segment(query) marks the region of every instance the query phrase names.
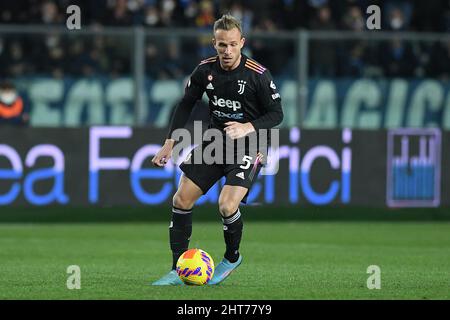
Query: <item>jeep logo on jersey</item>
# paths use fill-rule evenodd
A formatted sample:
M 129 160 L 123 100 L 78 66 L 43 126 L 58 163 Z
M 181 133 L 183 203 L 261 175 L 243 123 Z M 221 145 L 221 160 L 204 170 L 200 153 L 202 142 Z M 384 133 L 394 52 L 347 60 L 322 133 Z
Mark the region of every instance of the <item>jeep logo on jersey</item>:
M 217 98 L 216 94 L 212 97 L 215 99 L 211 100 L 211 101 L 214 106 L 225 107 L 232 108 L 234 112 L 241 108 L 241 103 L 238 101 L 226 100 L 222 98 Z
M 243 94 L 245 89 L 246 81 L 242 80 L 238 80 L 239 89 L 238 92 L 241 96 Z

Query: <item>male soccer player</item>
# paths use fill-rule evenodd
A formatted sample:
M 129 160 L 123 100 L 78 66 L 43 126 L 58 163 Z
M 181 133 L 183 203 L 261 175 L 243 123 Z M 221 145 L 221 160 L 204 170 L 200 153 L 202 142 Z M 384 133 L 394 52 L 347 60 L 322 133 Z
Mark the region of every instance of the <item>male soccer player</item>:
M 175 141 L 171 137 L 174 130 L 184 126 L 196 101 L 201 99 L 205 90 L 209 98 L 210 120 L 209 128 L 219 129 L 230 140 L 245 139 L 250 134 L 262 129 L 270 129 L 282 122 L 283 116 L 280 97 L 269 71 L 265 67 L 241 53 L 245 41 L 239 21 L 230 15 L 224 15 L 214 23 L 214 36 L 212 41 L 218 55 L 201 61 L 192 74 L 186 86 L 184 96 L 173 115 L 168 136 L 163 146 L 152 160 L 154 165 L 164 166 L 171 157 Z M 179 167 L 183 171 L 178 189 L 173 198 L 172 218 L 169 230 L 170 245 L 173 257 L 172 270 L 152 285 L 177 285 L 182 284 L 175 270 L 177 261 L 181 254 L 188 249 L 189 242 L 192 231 L 192 209 L 196 201 L 204 194 L 220 179 L 225 176 L 226 180 L 219 197 L 219 211 L 222 217 L 224 237 L 226 248 L 223 260 L 216 266 L 213 277 L 208 284 L 218 284 L 228 277 L 231 272 L 241 264 L 242 260 L 239 250 L 243 227 L 239 204 L 246 201 L 247 195 L 261 168 L 261 156 L 246 154 L 234 164 L 218 163 L 208 164 L 203 161 L 197 163 L 194 158 L 189 156 Z M 204 142 L 202 148 L 209 143 Z M 195 149 L 190 155 L 195 154 Z

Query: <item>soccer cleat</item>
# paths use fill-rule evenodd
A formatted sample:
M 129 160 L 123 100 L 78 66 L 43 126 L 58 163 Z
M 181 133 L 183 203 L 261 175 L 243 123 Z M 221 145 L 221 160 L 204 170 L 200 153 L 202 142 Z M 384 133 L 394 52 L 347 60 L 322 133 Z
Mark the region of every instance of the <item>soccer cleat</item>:
M 220 283 L 226 279 L 231 273 L 234 270 L 241 264 L 242 260 L 242 255 L 240 255 L 237 261 L 233 263 L 232 263 L 224 257 L 223 259 L 215 269 L 213 277 L 208 283 L 208 285 L 215 285 Z
M 176 270 L 171 270 L 170 272 L 158 280 L 152 283 L 152 285 L 162 286 L 165 285 L 184 285 L 184 284 L 177 274 Z

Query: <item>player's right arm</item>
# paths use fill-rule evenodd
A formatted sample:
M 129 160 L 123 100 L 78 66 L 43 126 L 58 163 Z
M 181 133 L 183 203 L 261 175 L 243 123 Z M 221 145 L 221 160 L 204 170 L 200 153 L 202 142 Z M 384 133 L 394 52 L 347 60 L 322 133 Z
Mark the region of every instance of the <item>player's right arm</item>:
M 157 154 L 153 157 L 152 162 L 154 165 L 162 167 L 166 164 L 171 157 L 174 145 L 176 141 L 171 138 L 173 133 L 176 129 L 184 127 L 188 119 L 197 100 L 201 99 L 204 92 L 204 85 L 203 87 L 201 73 L 198 66 L 191 75 L 186 86 L 184 96 L 177 106 L 171 120 L 168 134 L 164 144 Z

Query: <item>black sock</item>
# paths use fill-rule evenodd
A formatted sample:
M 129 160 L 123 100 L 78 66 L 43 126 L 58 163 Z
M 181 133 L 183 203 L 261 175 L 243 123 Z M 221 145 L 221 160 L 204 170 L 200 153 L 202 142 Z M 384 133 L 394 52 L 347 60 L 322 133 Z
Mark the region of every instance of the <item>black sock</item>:
M 243 223 L 239 209 L 232 215 L 226 218 L 224 217 L 222 218 L 223 222 L 224 236 L 226 247 L 226 251 L 224 257 L 228 260 L 233 263 L 237 261 L 239 257 L 239 247 L 242 237 Z
M 190 238 L 192 233 L 192 210 L 185 210 L 172 207 L 172 219 L 169 228 L 170 248 L 171 246 L 173 260 L 172 269 L 176 269 L 176 265 L 179 257 L 188 249 L 189 243 Z

